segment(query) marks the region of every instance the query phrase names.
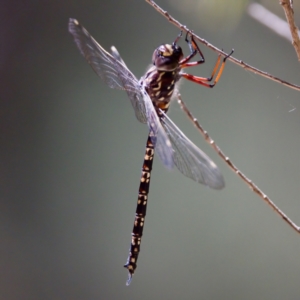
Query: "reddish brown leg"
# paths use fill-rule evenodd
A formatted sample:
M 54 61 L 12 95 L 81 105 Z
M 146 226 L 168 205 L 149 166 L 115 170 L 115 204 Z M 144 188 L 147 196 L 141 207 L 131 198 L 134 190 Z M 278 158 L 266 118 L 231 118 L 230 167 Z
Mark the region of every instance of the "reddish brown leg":
M 228 57 L 232 55 L 233 51 L 233 49 L 229 54 L 225 56 L 221 65 L 221 67 L 220 65 L 221 57 L 219 54 L 217 61 L 210 77 L 208 78 L 195 76 L 190 74 L 185 73 L 181 73 L 181 76 L 189 80 L 201 85 L 212 88 L 213 87 L 214 87 L 219 80 L 221 76 L 225 66 L 225 63 Z M 193 66 L 198 64 L 198 62 L 195 62 L 193 65 L 193 61 L 192 63 L 187 63 L 183 66 L 188 67 Z M 220 66 L 220 68 L 215 79 L 213 83 L 211 84 L 207 83 L 210 82 L 212 80 L 215 75 L 216 72 L 219 67 Z M 193 43 L 197 46 L 195 43 L 195 42 Z
M 201 64 L 205 62 L 205 58 L 197 44 L 195 42 L 192 35 L 191 40 L 191 41 L 188 40 L 186 35 L 185 41 L 188 43 L 191 53 L 190 55 L 183 59 L 179 62 L 180 67 L 183 68 L 193 66 L 197 66 L 195 65 Z M 201 57 L 201 60 L 194 62 L 187 63 L 197 54 L 197 51 Z

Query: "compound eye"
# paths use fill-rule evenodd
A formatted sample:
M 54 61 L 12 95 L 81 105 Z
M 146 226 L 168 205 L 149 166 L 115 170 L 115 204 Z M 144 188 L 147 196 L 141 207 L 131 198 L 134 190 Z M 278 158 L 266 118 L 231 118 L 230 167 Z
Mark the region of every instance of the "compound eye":
M 157 56 L 160 57 L 164 57 L 164 52 L 160 50 L 157 51 Z

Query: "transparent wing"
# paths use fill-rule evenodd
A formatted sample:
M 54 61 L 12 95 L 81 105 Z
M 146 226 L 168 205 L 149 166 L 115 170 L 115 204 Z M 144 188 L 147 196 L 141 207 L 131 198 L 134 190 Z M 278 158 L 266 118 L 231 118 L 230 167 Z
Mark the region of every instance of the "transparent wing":
M 69 19 L 69 32 L 73 35 L 75 42 L 81 53 L 85 58 L 99 77 L 106 82 L 109 87 L 119 89 L 126 90 L 138 120 L 143 123 L 147 122 L 146 110 L 141 92 L 139 83 L 137 79 L 130 71 L 125 64 L 115 47 L 112 48 L 112 55 L 99 45 L 96 41 L 83 26 L 82 27 L 76 19 Z
M 118 51 L 115 46 L 112 46 L 111 49 L 112 54 L 114 58 L 120 62 L 122 64 L 123 64 L 124 67 L 128 69 L 128 68 L 124 61 L 120 55 Z
M 161 124 L 151 100 L 148 94 L 145 90 L 139 83 L 135 76 L 129 70 L 115 47 L 112 47 L 112 55 L 99 45 L 93 37 L 88 32 L 84 27 L 80 25 L 78 21 L 74 19 L 69 19 L 69 30 L 73 37 L 80 51 L 85 58 L 99 77 L 107 83 L 109 87 L 119 89 L 126 90 L 135 112 L 135 114 L 138 120 L 143 123 L 148 123 L 149 128 L 152 133 L 152 141 L 155 146 L 156 152 L 165 166 L 168 168 L 173 168 L 173 150 L 169 139 Z
M 225 185 L 223 177 L 220 171 L 214 162 L 201 150 L 191 141 L 187 138 L 184 134 L 172 121 L 165 113 L 161 121 L 166 132 L 170 140 L 174 150 L 173 157 L 174 163 L 178 169 L 181 173 L 197 182 L 208 186 L 214 189 L 222 189 Z

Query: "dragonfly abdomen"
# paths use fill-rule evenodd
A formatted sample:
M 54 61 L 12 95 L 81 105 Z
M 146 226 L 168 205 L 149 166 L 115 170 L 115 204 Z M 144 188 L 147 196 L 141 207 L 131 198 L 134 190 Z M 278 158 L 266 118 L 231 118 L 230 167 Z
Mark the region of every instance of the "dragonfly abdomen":
M 147 206 L 148 196 L 150 184 L 150 179 L 153 161 L 154 153 L 154 145 L 153 141 L 155 138 L 150 130 L 147 140 L 143 166 L 142 171 L 140 182 L 138 198 L 135 218 L 132 233 L 132 237 L 129 254 L 127 261 L 124 267 L 128 269 L 129 275 L 127 285 L 129 285 L 131 281 L 132 277 L 137 266 L 137 261 L 140 250 L 140 246 L 141 240 L 143 233 L 145 219 Z

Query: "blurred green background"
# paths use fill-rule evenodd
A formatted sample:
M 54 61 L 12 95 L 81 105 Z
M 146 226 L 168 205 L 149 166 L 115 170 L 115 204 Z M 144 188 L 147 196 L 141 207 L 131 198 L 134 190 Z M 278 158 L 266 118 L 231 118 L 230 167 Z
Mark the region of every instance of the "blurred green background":
M 116 46 L 128 66 L 139 77 L 144 73 L 155 48 L 162 43 L 172 43 L 179 31 L 144 1 L 65 1 L 3 0 L 0 12 L 1 129 L 0 260 L 0 299 L 131 299 L 300 299 L 300 236 L 289 227 L 228 168 L 206 143 L 174 102 L 168 115 L 186 134 L 218 164 L 225 178 L 226 188 L 220 191 L 211 190 L 186 178 L 176 170 L 170 172 L 163 167 L 156 156 L 154 164 L 146 223 L 137 270 L 130 287 L 126 287 L 127 271 L 122 266 L 127 260 L 145 145 L 148 129 L 136 120 L 126 93 L 110 89 L 97 77 L 76 48 L 67 26 L 69 17 L 78 19 L 104 48 Z M 182 97 L 203 126 L 233 162 L 296 222 L 300 224 L 300 93 L 256 75 L 228 62 L 218 85 L 212 90 L 185 81 L 181 86 Z M 214 45 L 228 52 L 234 47 L 235 57 L 290 82 L 300 84 L 299 65 L 292 45 L 246 15 L 247 1 L 175 1 L 159 0 L 159 4 L 181 22 Z M 209 76 L 217 57 L 216 53 L 200 45 L 207 63 L 189 71 L 198 76 Z M 278 1 L 262 1 L 265 6 L 280 16 L 284 16 Z M 183 51 L 188 54 L 188 48 L 182 40 Z M 296 6 L 295 16 L 300 15 Z

